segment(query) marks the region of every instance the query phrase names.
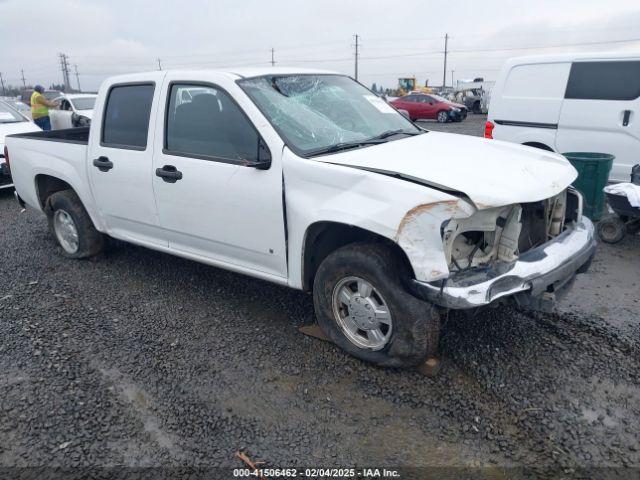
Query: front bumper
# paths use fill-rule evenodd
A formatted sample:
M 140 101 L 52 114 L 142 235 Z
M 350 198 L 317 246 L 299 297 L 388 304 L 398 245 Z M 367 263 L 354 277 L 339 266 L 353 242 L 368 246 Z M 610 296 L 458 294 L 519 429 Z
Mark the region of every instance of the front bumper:
M 518 303 L 522 303 L 522 292 L 534 299 L 553 294 L 569 284 L 576 273 L 581 273 L 587 270 L 595 253 L 596 247 L 593 224 L 588 218 L 584 217 L 572 230 L 567 230 L 545 244 L 521 254 L 514 263 L 497 263 L 491 267 L 475 268 L 452 276 L 444 280 L 430 283 L 413 280 L 413 290 L 417 296 L 442 307 L 454 309 L 467 309 L 487 305 L 500 298 L 518 294 Z
M 449 110 L 449 116 L 452 121 L 461 121 L 467 118 L 467 110 L 465 109 L 461 109 L 458 111 Z

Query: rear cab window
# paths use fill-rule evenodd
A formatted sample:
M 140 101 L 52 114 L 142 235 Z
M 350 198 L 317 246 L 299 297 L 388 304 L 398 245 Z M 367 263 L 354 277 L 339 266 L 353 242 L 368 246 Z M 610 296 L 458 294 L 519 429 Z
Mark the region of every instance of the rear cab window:
M 152 82 L 140 84 L 114 85 L 109 91 L 105 108 L 101 136 L 101 145 L 107 147 L 141 150 L 146 150 L 149 127 L 150 116 L 155 86 Z
M 571 69 L 565 95 L 566 99 L 597 100 L 610 100 L 627 101 L 637 99 L 640 95 L 640 61 L 583 61 L 573 63 Z

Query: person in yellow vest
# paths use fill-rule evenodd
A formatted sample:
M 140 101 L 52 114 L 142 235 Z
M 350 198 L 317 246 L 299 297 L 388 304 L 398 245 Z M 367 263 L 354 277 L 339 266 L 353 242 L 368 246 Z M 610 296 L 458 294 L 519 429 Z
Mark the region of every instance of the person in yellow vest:
M 49 108 L 57 107 L 59 105 L 55 102 L 52 102 L 46 99 L 44 95 L 44 89 L 41 85 L 36 85 L 30 99 L 32 119 L 42 130 L 47 131 L 51 130 L 51 124 L 49 114 Z

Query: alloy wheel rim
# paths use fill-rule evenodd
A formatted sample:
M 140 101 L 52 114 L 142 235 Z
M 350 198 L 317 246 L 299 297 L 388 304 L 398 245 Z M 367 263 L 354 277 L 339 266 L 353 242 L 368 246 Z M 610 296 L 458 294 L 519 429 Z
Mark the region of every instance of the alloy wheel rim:
M 73 254 L 77 252 L 79 245 L 79 241 L 78 232 L 74 221 L 70 214 L 63 210 L 56 210 L 53 219 L 53 224 L 56 237 L 59 243 L 66 252 L 70 254 Z
M 351 276 L 343 279 L 337 283 L 333 290 L 332 297 L 333 314 L 343 333 L 351 343 L 360 348 L 372 350 L 379 350 L 385 347 L 389 341 L 393 330 L 393 321 L 388 305 L 382 296 L 373 286 L 370 282 L 359 277 Z

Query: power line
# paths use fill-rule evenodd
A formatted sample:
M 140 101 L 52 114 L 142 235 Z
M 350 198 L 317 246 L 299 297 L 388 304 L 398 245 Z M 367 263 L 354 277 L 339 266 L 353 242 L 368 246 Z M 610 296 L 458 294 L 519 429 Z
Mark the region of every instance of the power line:
M 633 38 L 631 39 L 625 39 L 606 41 L 583 42 L 575 43 L 569 43 L 548 45 L 536 46 L 514 47 L 483 49 L 471 49 L 449 50 L 453 53 L 471 53 L 484 52 L 503 51 L 524 50 L 567 47 L 600 45 L 636 42 L 640 42 L 640 38 Z

